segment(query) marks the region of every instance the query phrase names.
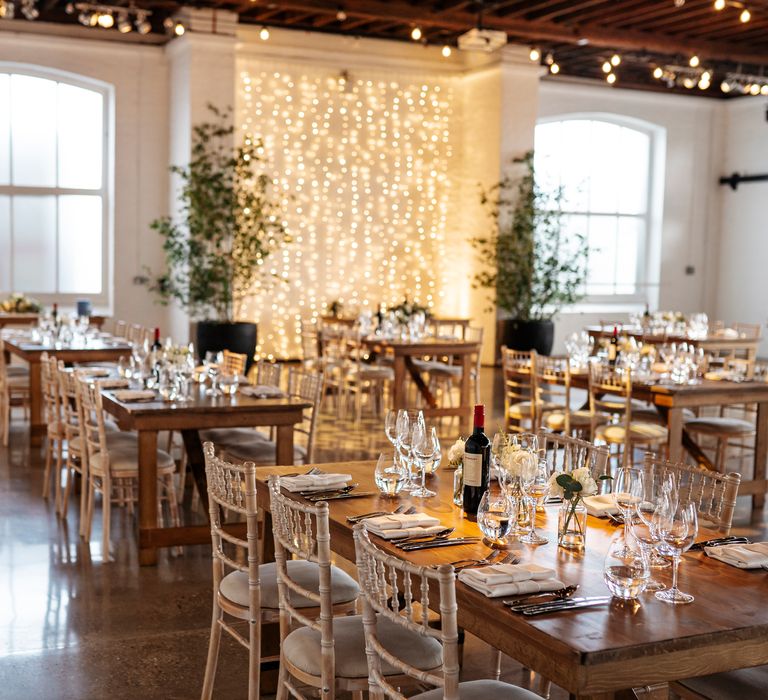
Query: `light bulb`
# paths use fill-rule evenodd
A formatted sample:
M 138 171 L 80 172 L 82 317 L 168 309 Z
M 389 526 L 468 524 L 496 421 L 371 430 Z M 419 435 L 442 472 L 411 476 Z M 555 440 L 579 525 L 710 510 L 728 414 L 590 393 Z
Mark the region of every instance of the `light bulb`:
M 750 90 L 750 94 L 754 96 L 759 95 L 761 90 L 760 86 L 756 83 L 751 85 Z
M 98 18 L 98 25 L 103 28 L 107 29 L 111 28 L 114 24 L 114 18 L 110 11 L 109 13 L 100 14 Z
M 714 4 L 714 8 L 716 11 L 720 11 L 724 9 L 726 5 L 726 0 L 715 0 Z
M 412 40 L 417 41 L 419 41 L 422 37 L 422 31 L 419 26 L 414 26 L 411 32 L 411 36 Z
M 616 82 L 617 78 L 615 74 L 613 73 L 609 73 L 606 77 L 607 82 L 612 85 Z
M 745 8 L 741 13 L 740 16 L 740 21 L 743 23 L 748 23 L 751 19 L 751 14 L 749 10 Z
M 768 95 L 768 84 L 764 84 L 760 89 L 761 96 L 762 95 Z
M 704 90 L 708 90 L 711 85 L 711 83 L 702 79 L 702 80 L 699 81 L 698 85 L 699 89 Z
M 441 50 L 442 56 L 446 58 L 450 57 L 452 53 L 452 48 L 448 45 L 444 45 Z
M 270 33 L 268 28 L 266 27 L 262 27 L 259 33 L 259 38 L 263 41 L 267 41 L 270 37 Z
M 688 89 L 692 89 L 695 85 L 695 81 L 691 77 L 688 77 L 684 78 L 683 83 L 684 87 Z
M 346 20 L 347 16 L 346 12 L 340 9 L 336 14 L 336 17 L 337 21 L 342 22 Z
M 728 81 L 725 80 L 721 83 L 720 88 L 723 93 L 728 93 L 732 90 L 731 85 Z
M 663 75 L 663 69 L 660 67 L 656 67 L 653 72 L 653 77 L 657 79 L 661 79 Z
M 700 63 L 700 58 L 696 55 L 694 55 L 690 57 L 689 61 L 689 65 L 694 68 L 698 67 Z
M 146 14 L 142 13 L 138 13 L 136 17 L 136 23 L 135 21 L 136 30 L 139 34 L 144 35 L 148 34 L 152 28 L 151 24 L 148 20 Z
M 531 61 L 537 62 L 539 61 L 541 57 L 541 53 L 539 49 L 535 47 L 531 47 L 529 54 L 529 57 Z
M 615 54 L 611 57 L 610 61 L 611 65 L 615 67 L 620 65 L 621 61 L 621 57 L 619 54 Z
M 557 74 L 560 72 L 560 68 L 558 64 L 554 61 L 550 66 L 550 72 L 553 74 Z
M 174 27 L 174 34 L 179 37 L 184 35 L 185 31 L 186 31 L 184 26 L 181 22 L 177 22 Z
M 612 65 L 609 61 L 605 61 L 602 65 L 602 71 L 605 73 L 610 73 L 612 69 Z
M 88 19 L 88 23 L 90 27 L 95 27 L 99 25 L 100 17 L 100 13 L 94 12 L 89 15 Z
M 130 20 L 126 12 L 122 12 L 118 14 L 117 26 L 119 33 L 128 33 L 132 31 L 133 27 Z

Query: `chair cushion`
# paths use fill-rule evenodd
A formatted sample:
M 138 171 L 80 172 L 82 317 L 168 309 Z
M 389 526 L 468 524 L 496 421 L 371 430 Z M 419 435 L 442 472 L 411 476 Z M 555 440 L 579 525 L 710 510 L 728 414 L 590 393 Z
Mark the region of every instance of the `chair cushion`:
M 250 436 L 234 436 L 231 440 L 225 439 L 214 443 L 219 449 L 226 453 L 226 458 L 232 460 L 241 462 L 248 461 L 263 465 L 274 465 L 276 461 L 276 443 L 252 430 Z M 305 446 L 294 444 L 294 464 L 305 464 L 307 454 Z
M 129 445 L 136 442 L 137 439 L 135 434 L 126 432 L 120 432 L 115 424 L 114 430 L 110 430 L 105 424 L 105 436 L 107 441 L 107 445 L 110 450 L 122 445 Z M 81 452 L 83 448 L 82 436 L 78 436 L 69 441 L 69 445 L 75 452 Z
M 751 434 L 755 432 L 755 425 L 743 419 L 728 417 L 701 417 L 687 420 L 684 425 L 685 429 L 694 432 L 710 434 L 726 434 L 730 436 Z
M 125 436 L 129 439 L 114 440 L 110 445 L 108 437 L 108 446 L 110 473 L 117 478 L 129 478 L 138 474 L 138 440 L 136 435 L 131 433 L 113 434 Z M 158 472 L 175 472 L 175 463 L 170 454 L 158 448 L 157 453 L 157 466 Z M 95 474 L 103 474 L 106 464 L 104 455 L 99 453 L 89 458 L 89 467 Z
M 508 416 L 515 418 L 527 418 L 531 417 L 533 407 L 531 401 L 525 401 L 510 405 L 508 409 Z
M 233 571 L 222 579 L 219 589 L 222 595 L 229 600 L 244 607 L 249 606 L 248 576 L 245 572 Z M 354 601 L 359 596 L 359 585 L 347 573 L 332 565 L 331 570 L 332 594 L 333 605 Z M 276 577 L 277 573 L 276 563 L 262 564 L 259 568 L 261 587 L 261 608 L 279 609 L 279 597 Z M 317 591 L 319 587 L 319 569 L 315 563 L 301 560 L 288 560 L 287 565 L 289 574 L 294 581 L 308 590 Z M 298 608 L 317 607 L 317 603 L 291 591 L 290 597 L 293 605 Z
M 363 380 L 373 380 L 394 381 L 394 369 L 391 367 L 375 365 L 364 365 L 360 367 L 359 372 L 353 373 L 353 376 L 358 376 Z
M 745 700 L 753 698 L 764 697 L 768 686 L 768 665 L 715 674 L 679 681 L 680 685 L 713 700 Z
M 28 366 L 11 365 L 6 367 L 6 374 L 8 378 L 29 378 L 29 370 Z
M 562 409 L 545 414 L 544 419 L 547 428 L 554 431 L 559 431 L 564 429 L 565 419 L 565 413 Z M 570 423 L 571 427 L 587 427 L 591 425 L 591 415 L 589 409 L 570 411 Z M 597 412 L 595 418 L 596 424 L 607 423 L 611 418 L 606 414 Z
M 434 360 L 414 360 L 414 364 L 419 370 L 439 375 L 446 375 L 452 377 L 461 377 L 463 370 L 462 365 L 455 365 L 440 361 Z
M 526 689 L 499 681 L 487 680 L 478 680 L 459 683 L 459 692 L 461 700 L 540 700 L 540 696 Z M 412 697 L 424 700 L 440 700 L 443 696 L 443 688 L 438 688 Z
M 254 428 L 244 428 L 224 428 L 201 430 L 200 435 L 201 442 L 212 442 L 217 446 L 227 444 L 238 444 L 244 441 L 247 441 L 260 434 Z
M 630 440 L 634 442 L 659 442 L 666 441 L 668 437 L 668 432 L 666 427 L 652 423 L 640 422 L 631 421 L 630 426 Z M 595 437 L 604 441 L 614 443 L 619 443 L 624 442 L 626 427 L 624 424 L 607 424 L 598 427 L 595 432 Z
M 384 617 L 380 617 L 377 626 L 378 638 L 384 647 L 420 670 L 436 669 L 442 665 L 442 646 L 436 639 L 425 637 L 410 631 Z M 365 678 L 368 674 L 362 616 L 347 616 L 333 618 L 336 668 L 336 677 L 355 678 Z M 321 634 L 311 628 L 303 627 L 290 633 L 283 642 L 282 651 L 289 662 L 306 673 L 317 676 L 321 673 Z M 386 662 L 382 662 L 382 670 L 385 675 L 400 675 L 399 671 Z

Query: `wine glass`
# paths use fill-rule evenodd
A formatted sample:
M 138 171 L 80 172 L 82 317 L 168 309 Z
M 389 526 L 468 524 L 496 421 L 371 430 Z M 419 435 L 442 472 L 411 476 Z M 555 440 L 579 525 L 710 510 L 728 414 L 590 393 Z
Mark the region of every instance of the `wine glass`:
M 547 496 L 549 491 L 549 470 L 546 459 L 543 457 L 537 460 L 536 469 L 533 478 L 525 487 L 526 497 L 525 499 L 529 509 L 529 529 L 527 533 L 520 537 L 520 542 L 533 545 L 544 544 L 548 543 L 548 538 L 536 533 L 535 516 L 540 504 L 543 510 L 543 503 Z
M 395 410 L 388 410 L 385 419 L 385 434 L 390 443 L 391 443 L 395 449 L 397 446 L 398 435 L 397 430 L 397 423 L 399 411 Z
M 506 472 L 502 469 L 501 460 L 504 449 L 508 444 L 509 437 L 506 433 L 499 431 L 493 437 L 491 449 L 491 456 L 499 483 L 502 488 L 506 488 Z
M 221 365 L 223 364 L 223 352 L 208 351 L 205 355 L 203 363 L 207 374 L 211 379 L 211 388 L 205 393 L 210 396 L 218 396 L 219 392 L 217 384 L 217 378 L 220 372 Z
M 694 601 L 694 596 L 681 592 L 677 586 L 679 562 L 682 555 L 694 543 L 698 530 L 697 512 L 695 503 L 687 502 L 674 505 L 670 503 L 665 507 L 659 509 L 654 517 L 654 524 L 659 542 L 658 547 L 661 554 L 672 557 L 673 563 L 673 572 L 672 587 L 667 590 L 657 591 L 654 596 L 661 601 L 673 604 L 687 604 Z
M 670 567 L 670 562 L 659 554 L 655 546 L 658 542 L 653 525 L 653 519 L 657 509 L 668 507 L 670 503 L 677 503 L 677 488 L 674 473 L 666 470 L 656 469 L 652 471 L 643 473 L 641 502 L 637 504 L 636 510 L 637 520 L 646 527 L 637 530 L 644 535 L 644 539 L 652 544 L 649 555 L 651 567 L 658 569 Z M 650 582 L 647 590 L 663 590 L 665 584 Z
M 413 431 L 415 426 L 420 423 L 424 424 L 424 418 L 421 410 L 407 409 L 400 409 L 398 412 L 397 424 L 396 428 L 398 437 L 398 451 L 401 461 L 408 472 L 408 481 L 404 488 L 409 491 L 417 489 L 418 486 L 413 479 L 411 471 L 413 463 L 412 445 Z
M 633 549 L 628 543 L 623 534 L 617 534 L 612 541 L 604 562 L 603 575 L 604 581 L 613 596 L 621 599 L 628 600 L 636 599 L 646 588 L 650 575 L 650 569 L 647 557 L 642 549 Z
M 613 479 L 612 495 L 615 506 L 619 509 L 624 521 L 624 538 L 626 543 L 629 531 L 628 524 L 642 499 L 642 482 L 640 470 L 630 468 L 621 468 Z M 627 556 L 631 555 L 628 548 L 623 552 Z
M 412 453 L 415 464 L 419 467 L 420 477 L 420 486 L 411 492 L 414 497 L 425 498 L 435 496 L 436 493 L 426 488 L 425 484 L 427 464 L 433 462 L 436 452 L 439 452 L 440 447 L 435 426 L 429 429 L 423 421 L 417 421 L 412 432 Z
M 506 537 L 510 531 L 513 522 L 517 516 L 515 503 L 506 493 L 503 489 L 494 492 L 490 488 L 484 493 L 478 508 L 477 518 L 478 526 L 485 536 L 483 543 L 497 549 L 505 549 L 509 547 Z
M 375 470 L 374 479 L 379 490 L 384 496 L 391 497 L 395 497 L 401 491 L 407 480 L 407 472 L 394 453 L 394 457 L 381 453 L 378 458 Z

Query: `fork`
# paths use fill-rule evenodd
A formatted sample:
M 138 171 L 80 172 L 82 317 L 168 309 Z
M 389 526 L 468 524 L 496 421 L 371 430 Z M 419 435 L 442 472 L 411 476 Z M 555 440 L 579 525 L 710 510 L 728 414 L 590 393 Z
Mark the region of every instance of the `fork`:
M 460 564 L 458 567 L 454 566 L 456 573 L 471 568 L 481 568 L 498 564 L 517 564 L 521 561 L 519 557 L 512 553 L 505 554 L 500 550 L 496 556 L 490 555 L 477 563 Z
M 479 568 L 497 563 L 500 563 L 499 560 L 502 556 L 505 556 L 503 550 L 494 550 L 482 559 L 468 559 L 458 560 L 450 563 L 450 565 L 454 567 L 457 572 L 465 568 Z
M 403 503 L 394 510 L 390 512 L 382 511 L 376 511 L 354 516 L 349 516 L 346 518 L 349 523 L 356 523 L 369 518 L 383 516 L 381 515 L 411 514 L 416 512 L 416 508 L 413 506 L 408 507 Z

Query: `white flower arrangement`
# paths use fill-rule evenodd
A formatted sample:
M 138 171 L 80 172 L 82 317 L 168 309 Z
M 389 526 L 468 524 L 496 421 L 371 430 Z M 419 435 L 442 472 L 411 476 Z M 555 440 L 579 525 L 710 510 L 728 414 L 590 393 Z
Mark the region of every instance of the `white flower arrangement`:
M 448 449 L 448 462 L 450 467 L 457 467 L 462 463 L 465 450 L 465 441 L 460 438 Z
M 500 465 L 511 477 L 521 477 L 527 480 L 534 478 L 538 465 L 536 455 L 529 451 L 521 449 L 519 445 L 512 444 L 504 447 L 500 457 Z
M 550 476 L 549 483 L 549 491 L 550 495 L 557 495 L 569 501 L 575 495 L 579 498 L 596 494 L 598 490 L 597 484 L 591 473 L 590 469 L 586 467 L 581 467 L 569 473 L 565 472 L 555 472 Z

